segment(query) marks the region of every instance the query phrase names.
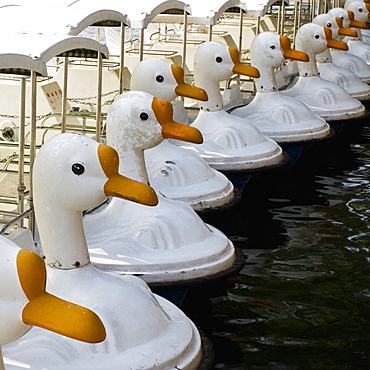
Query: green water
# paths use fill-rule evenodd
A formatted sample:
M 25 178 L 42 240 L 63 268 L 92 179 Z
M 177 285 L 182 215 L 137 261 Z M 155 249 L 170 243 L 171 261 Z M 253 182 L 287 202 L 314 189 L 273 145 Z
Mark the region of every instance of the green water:
M 215 369 L 370 369 L 370 227 L 368 218 L 370 214 L 370 127 L 363 127 L 361 131 L 343 135 L 334 143 L 329 146 L 315 147 L 307 151 L 295 167 L 287 173 L 267 175 L 252 179 L 245 189 L 242 201 L 234 208 L 215 215 L 204 217 L 206 221 L 221 229 L 246 255 L 246 264 L 240 274 L 224 282 L 194 291 L 189 292 L 193 308 L 186 312 L 203 329 L 213 342 L 215 353 Z

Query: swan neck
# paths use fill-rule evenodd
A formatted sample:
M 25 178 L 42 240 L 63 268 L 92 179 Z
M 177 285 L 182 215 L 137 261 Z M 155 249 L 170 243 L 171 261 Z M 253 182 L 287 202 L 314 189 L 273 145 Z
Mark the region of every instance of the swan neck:
M 314 53 L 310 53 L 310 54 L 306 52 L 307 53 L 309 57 L 309 61 L 308 62 L 304 62 L 298 61 L 297 63 L 300 77 L 308 77 L 319 76 L 319 74 L 316 61 L 316 54 Z
M 316 59 L 317 63 L 331 63 L 332 61 L 331 53 L 329 48 L 325 50 L 325 51 L 321 53 L 316 55 Z
M 278 88 L 275 74 L 274 69 L 273 67 L 262 67 L 258 66 L 258 69 L 260 73 L 260 78 L 255 78 L 254 81 L 256 87 L 256 91 L 260 93 L 273 92 L 278 91 Z
M 142 182 L 147 184 L 149 183 L 144 154 L 144 149 L 128 149 L 124 152 L 119 152 L 120 160 L 119 169 L 119 173 L 133 180 Z
M 194 81 L 195 85 L 203 89 L 207 92 L 208 97 L 208 101 L 198 103 L 201 110 L 208 111 L 218 111 L 223 109 L 223 103 L 222 96 L 220 92 L 220 81 L 208 80 L 206 74 L 202 73 L 198 73 L 194 69 Z
M 43 207 L 42 212 L 37 212 L 38 208 L 35 202 L 35 208 L 36 220 L 46 264 L 52 268 L 63 269 L 73 269 L 87 265 L 90 261 L 86 240 L 83 228 L 82 217 L 82 212 L 65 209 L 62 205 L 54 204 L 52 201 L 40 206 Z

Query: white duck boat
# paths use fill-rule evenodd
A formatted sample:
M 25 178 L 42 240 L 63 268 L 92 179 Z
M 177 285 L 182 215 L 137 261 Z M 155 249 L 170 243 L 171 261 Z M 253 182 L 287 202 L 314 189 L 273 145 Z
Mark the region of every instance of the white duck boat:
M 330 49 L 328 48 L 322 53 L 317 55 L 316 58 L 318 70 L 322 79 L 329 81 L 334 82 L 346 90 L 351 97 L 361 101 L 363 103 L 370 100 L 370 88 L 368 84 L 363 83 L 359 77 L 354 73 L 346 68 L 341 67 L 334 64 L 332 58 Z M 355 30 L 343 27 L 343 18 L 335 17 L 329 14 L 320 14 L 314 18 L 312 22 L 321 26 L 331 28 L 333 39 L 337 39 L 340 36 L 349 36 L 353 37 L 357 36 L 357 32 Z
M 114 198 L 84 216 L 85 232 L 92 261 L 99 269 L 121 273 L 139 275 L 152 286 L 175 285 L 189 284 L 228 275 L 240 269 L 244 263 L 244 258 L 237 258 L 235 248 L 225 235 L 215 228 L 205 224 L 190 206 L 183 202 L 172 200 L 159 195 L 159 204 L 155 207 L 148 207 Z M 107 143 L 118 151 L 121 163 L 120 173 L 147 184 L 148 178 L 143 150 L 153 147 L 167 138 L 173 138 L 201 142 L 201 134 L 197 129 L 172 121 L 172 105 L 168 102 L 154 97 L 148 93 L 131 91 L 123 94 L 116 98 L 109 110 L 106 125 Z
M 21 249 L 13 242 L 4 237 L 0 237 L 1 251 L 1 268 L 0 277 L 1 281 L 0 290 L 0 311 L 1 315 L 0 330 L 0 346 L 9 343 L 21 337 L 30 330 L 32 326 L 37 326 L 71 338 L 89 343 L 100 343 L 106 338 L 106 332 L 103 324 L 97 315 L 89 309 L 61 299 L 46 292 L 46 270 L 44 260 L 35 253 L 25 249 Z M 0 370 L 5 369 L 2 357 L 2 352 L 0 347 Z
M 171 199 L 184 201 L 193 207 L 197 211 L 212 210 L 223 207 L 235 201 L 233 184 L 220 172 L 211 168 L 198 154 L 187 151 L 171 143 L 166 138 L 162 143 L 145 151 L 145 160 L 148 172 L 149 182 L 156 191 L 166 197 Z M 208 100 L 207 95 L 204 90 L 199 89 L 184 82 L 184 72 L 181 67 L 159 58 L 150 58 L 140 62 L 133 71 L 131 79 L 131 90 L 144 91 L 162 99 L 172 102 L 177 96 L 181 96 L 201 100 Z M 178 116 L 185 117 L 185 124 L 187 114 L 181 101 L 176 101 L 174 113 L 174 118 L 178 123 L 182 121 L 177 119 L 176 111 L 179 112 Z
M 369 19 L 369 12 L 366 4 L 362 1 L 353 1 L 346 4 L 346 11 L 353 12 L 355 21 L 352 24 L 352 28 L 357 31 L 357 37 L 347 37 L 345 41 L 347 42 L 349 50 L 348 51 L 349 53 L 360 57 L 365 60 L 367 64 L 370 64 L 370 45 L 362 40 L 362 36 L 361 29 L 369 29 L 366 23 Z
M 247 118 L 265 135 L 275 140 L 287 151 L 287 144 L 293 145 L 293 143 L 298 144 L 303 148 L 302 143 L 315 141 L 327 137 L 330 133 L 330 127 L 325 120 L 317 116 L 304 104 L 300 101 L 289 96 L 284 95 L 279 91 L 274 71 L 286 59 L 291 59 L 303 62 L 307 62 L 308 58 L 307 54 L 290 48 L 290 40 L 285 36 L 281 36 L 276 33 L 270 32 L 263 32 L 256 36 L 252 42 L 250 53 L 251 63 L 259 68 L 260 78 L 255 79 L 256 94 L 252 101 L 247 105 L 236 109 L 230 113 L 242 118 Z
M 48 274 L 48 292 L 88 307 L 98 314 L 106 329 L 106 340 L 97 344 L 87 344 L 34 328 L 19 340 L 3 347 L 4 358 L 7 369 L 93 369 L 139 369 L 176 369 L 196 369 L 202 356 L 200 335 L 194 325 L 176 306 L 162 298 L 154 296 L 142 279 L 131 276 L 120 276 L 99 271 L 91 265 L 82 224 L 82 211 L 103 201 L 108 194 L 151 205 L 156 204 L 157 198 L 154 191 L 149 186 L 128 179 L 118 174 L 119 158 L 113 149 L 82 135 L 67 133 L 50 138 L 39 151 L 34 166 L 34 207 Z
M 240 74 L 255 77 L 260 77 L 257 69 L 239 62 L 239 51 L 220 42 L 205 42 L 197 50 L 194 62 L 194 80 L 196 85 L 204 89 L 208 95 L 208 101 L 201 103 L 199 114 L 191 125 L 199 129 L 202 133 L 204 140 L 202 145 L 181 144 L 182 147 L 195 152 L 202 156 L 210 166 L 225 173 L 231 180 L 233 173 L 246 174 L 256 170 L 261 171 L 281 165 L 284 160 L 283 151 L 275 141 L 267 137 L 249 121 L 229 114 L 225 111 L 220 90 L 220 82 L 229 78 L 234 74 Z M 233 179 L 234 186 L 240 187 Z
M 296 49 L 303 50 L 308 54 L 310 60 L 307 62 L 297 62 L 299 71 L 299 76 L 295 84 L 286 90 L 281 92 L 288 96 L 294 97 L 304 103 L 317 115 L 323 118 L 330 123 L 332 121 L 341 121 L 361 117 L 365 114 L 365 108 L 358 100 L 351 98 L 343 88 L 336 84 L 325 80 L 320 77 L 315 59 L 317 54 L 323 53 L 328 47 L 346 50 L 348 46 L 343 42 L 332 39 L 330 28 L 320 26 L 312 23 L 308 23 L 299 28 L 296 35 Z
M 334 64 L 347 69 L 356 74 L 360 79 L 364 83 L 370 83 L 370 65 L 367 64 L 366 61 L 361 58 L 346 51 L 335 49 L 331 49 L 331 56 Z M 354 13 L 346 10 L 342 8 L 332 8 L 327 14 L 333 17 L 342 19 L 342 23 L 343 27 L 348 28 L 352 28 L 352 26 L 357 24 L 354 18 Z M 339 41 L 345 37 L 343 36 L 339 36 Z

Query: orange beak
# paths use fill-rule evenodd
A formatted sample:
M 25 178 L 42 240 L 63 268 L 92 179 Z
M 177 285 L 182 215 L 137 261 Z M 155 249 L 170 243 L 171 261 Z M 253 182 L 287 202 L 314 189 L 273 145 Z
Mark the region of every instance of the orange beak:
M 304 62 L 308 62 L 309 58 L 307 54 L 303 52 L 295 50 L 296 49 L 291 49 L 291 46 L 289 38 L 285 36 L 280 36 L 280 43 L 281 47 L 283 50 L 283 55 L 285 59 L 290 59 Z
M 342 36 L 355 37 L 359 36 L 358 35 L 357 31 L 348 28 L 344 28 L 343 25 L 343 19 L 338 17 L 335 17 L 336 21 L 339 27 L 338 34 Z
M 347 11 L 348 15 L 349 15 L 350 23 L 350 27 L 358 28 L 363 29 L 368 29 L 368 27 L 366 23 L 364 22 L 358 21 L 354 19 L 354 13 L 351 11 Z
M 158 204 L 158 199 L 156 193 L 149 185 L 133 180 L 121 175 L 118 173 L 119 163 L 119 157 L 117 152 L 109 146 L 100 144 L 98 147 L 98 156 L 103 170 L 108 179 L 104 186 L 104 191 L 106 196 L 112 196 L 128 200 L 145 205 L 154 206 Z
M 191 126 L 189 126 L 173 121 L 173 109 L 171 103 L 165 100 L 154 97 L 152 103 L 152 108 L 157 119 L 162 128 L 162 134 L 164 138 L 170 138 L 193 143 L 200 144 L 203 142 L 203 138 L 201 132 L 197 129 Z
M 98 343 L 103 341 L 106 337 L 105 327 L 99 317 L 92 311 L 87 308 L 78 305 L 64 300 L 50 294 L 45 291 L 46 281 L 46 270 L 44 260 L 36 254 L 28 250 L 20 249 L 17 255 L 16 263 L 19 281 L 24 292 L 29 301 L 22 311 L 22 319 L 25 324 L 37 326 L 71 338 L 89 343 Z
M 229 47 L 229 52 L 232 60 L 234 64 L 233 71 L 233 73 L 252 77 L 256 78 L 260 78 L 260 74 L 257 68 L 241 63 L 240 64 L 239 51 L 233 47 Z
M 334 40 L 332 37 L 332 31 L 327 27 L 323 27 L 327 41 L 327 46 L 328 48 L 332 48 L 340 50 L 348 51 L 348 46 L 347 44 L 343 42 L 338 40 Z
M 172 64 L 171 67 L 172 72 L 178 85 L 175 89 L 176 95 L 203 101 L 207 101 L 208 100 L 208 96 L 206 92 L 202 89 L 195 86 L 192 86 L 184 82 L 184 71 L 181 67 L 174 64 Z

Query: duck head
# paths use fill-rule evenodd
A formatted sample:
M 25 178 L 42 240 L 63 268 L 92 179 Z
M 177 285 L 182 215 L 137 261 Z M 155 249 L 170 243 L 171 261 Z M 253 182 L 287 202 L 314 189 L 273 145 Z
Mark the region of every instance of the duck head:
M 46 270 L 44 260 L 33 252 L 21 249 L 5 238 L 1 238 L 2 248 L 2 260 L 0 295 L 0 312 L 1 316 L 0 329 L 0 345 L 8 343 L 21 337 L 33 326 L 38 326 L 65 336 L 90 343 L 97 343 L 103 341 L 106 336 L 104 325 L 96 314 L 89 309 L 61 299 L 46 292 Z
M 350 20 L 351 24 L 351 27 L 356 28 L 363 29 L 367 29 L 368 27 L 366 23 L 364 23 L 368 21 L 369 17 L 370 4 L 367 4 L 362 1 L 353 1 L 347 5 L 346 9 L 349 15 Z
M 344 20 L 342 17 L 334 16 L 331 14 L 327 13 L 325 14 L 321 14 L 315 17 L 311 22 L 321 26 L 329 28 L 331 30 L 333 39 L 337 39 L 339 35 L 342 36 L 357 37 L 357 32 L 352 29 L 344 27 Z M 349 17 L 348 19 L 348 25 L 349 23 Z
M 92 139 L 82 135 L 71 133 L 65 133 L 51 138 L 41 147 L 35 160 L 33 181 L 35 214 L 43 250 L 46 260 L 46 264 L 54 268 L 67 269 L 82 267 L 90 262 L 85 238 L 82 225 L 82 211 L 96 206 L 102 202 L 109 196 L 113 196 L 148 205 L 156 205 L 158 201 L 155 191 L 146 184 L 142 184 L 122 176 L 118 173 L 119 165 L 119 156 L 113 148 L 99 144 Z
M 208 111 L 217 111 L 223 109 L 222 97 L 219 88 L 219 83 L 229 78 L 234 74 L 240 74 L 256 78 L 260 77 L 259 71 L 254 67 L 241 63 L 240 63 L 238 50 L 219 42 L 204 42 L 198 49 L 194 58 L 194 80 L 196 85 L 204 89 L 207 93 L 209 98 L 207 102 L 201 104 L 201 109 Z
M 168 101 L 157 98 L 148 93 L 139 91 L 131 91 L 122 94 L 113 102 L 108 113 L 106 127 L 107 143 L 117 150 L 121 158 L 128 166 L 122 164 L 120 168 L 120 172 L 138 181 L 147 182 L 147 176 L 143 151 L 151 148 L 159 144 L 166 138 L 170 138 L 199 144 L 203 142 L 203 138 L 199 130 L 193 127 L 184 125 L 174 121 L 172 117 L 173 111 L 172 105 Z
M 297 49 L 306 51 L 310 59 L 308 63 L 298 63 L 299 72 L 301 77 L 306 77 L 319 76 L 319 74 L 316 62 L 316 55 L 324 52 L 328 48 L 332 48 L 344 50 L 348 50 L 348 46 L 344 42 L 333 39 L 331 30 L 314 23 L 307 23 L 299 28 L 296 35 L 296 45 Z
M 281 36 L 272 32 L 263 32 L 255 37 L 252 42 L 250 52 L 251 63 L 257 66 L 260 73 L 260 78 L 254 80 L 258 91 L 259 92 L 268 92 L 277 91 L 278 89 L 275 76 L 274 69 L 283 63 L 284 60 L 288 59 L 299 60 L 297 61 L 307 62 L 309 58 L 306 53 L 292 49 L 290 46 L 290 40 L 285 36 Z
M 332 8 L 327 14 L 333 17 L 342 19 L 342 26 L 345 28 L 363 28 L 363 29 L 367 28 L 366 24 L 355 19 L 355 15 L 353 11 L 344 9 L 342 8 Z M 358 0 L 353 2 L 358 3 Z
M 186 97 L 203 101 L 209 100 L 207 94 L 203 89 L 185 83 L 184 78 L 184 72 L 182 68 L 163 59 L 157 58 L 150 58 L 142 61 L 137 65 L 133 71 L 131 79 L 131 91 L 144 91 L 151 94 L 156 97 L 166 100 L 170 102 L 178 96 Z

